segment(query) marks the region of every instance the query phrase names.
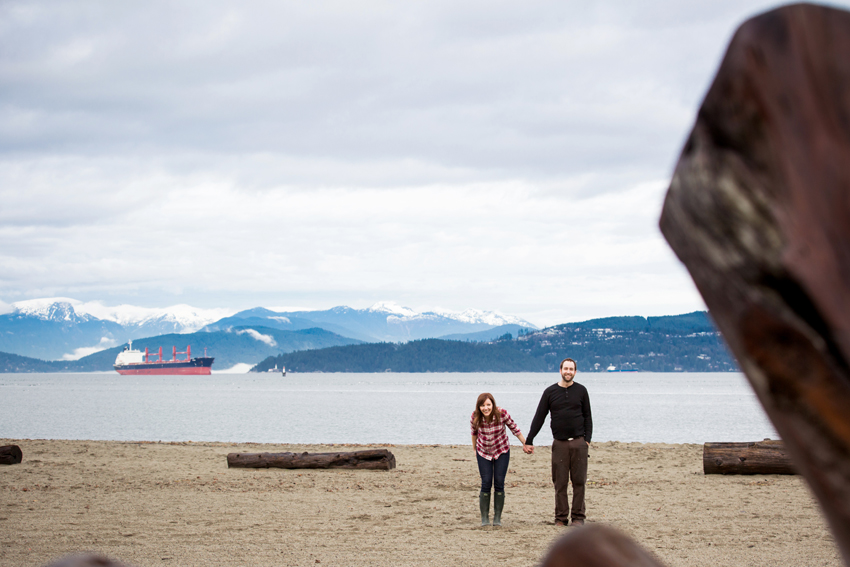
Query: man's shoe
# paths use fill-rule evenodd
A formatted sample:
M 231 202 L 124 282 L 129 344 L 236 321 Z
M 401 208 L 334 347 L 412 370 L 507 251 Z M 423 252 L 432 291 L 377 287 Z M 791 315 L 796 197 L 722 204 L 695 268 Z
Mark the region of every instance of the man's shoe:
M 579 526 L 584 525 L 585 521 L 580 519 L 573 519 L 571 525 L 574 526 Z
M 556 519 L 554 523 L 557 526 L 566 526 L 567 524 L 567 523 L 561 520 Z

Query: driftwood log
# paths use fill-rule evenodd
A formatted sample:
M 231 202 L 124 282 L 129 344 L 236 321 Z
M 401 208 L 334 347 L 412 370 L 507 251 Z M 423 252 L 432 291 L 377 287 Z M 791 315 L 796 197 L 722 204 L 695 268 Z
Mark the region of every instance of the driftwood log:
M 759 474 L 779 474 L 790 475 L 797 474 L 790 457 L 785 450 L 783 441 L 766 440 L 761 442 L 717 442 L 704 444 L 703 457 L 704 474 L 738 474 L 742 475 Z
M 796 469 L 804 476 L 820 504 L 846 565 L 850 554 L 850 206 L 850 12 L 815 5 L 797 4 L 770 11 L 745 22 L 733 37 L 679 159 L 664 203 L 660 224 L 663 235 L 689 271 L 712 316 L 782 439 Z M 580 527 L 555 545 L 544 563 L 547 567 L 582 565 L 655 565 L 655 561 L 620 534 Z
M 342 468 L 348 469 L 383 470 L 395 469 L 396 465 L 395 457 L 391 452 L 385 449 L 375 449 L 351 452 L 323 453 L 231 453 L 227 455 L 228 467 L 257 468 L 314 469 Z
M 13 464 L 18 464 L 22 462 L 22 451 L 18 445 L 9 445 L 7 446 L 0 446 L 0 464 L 10 465 Z

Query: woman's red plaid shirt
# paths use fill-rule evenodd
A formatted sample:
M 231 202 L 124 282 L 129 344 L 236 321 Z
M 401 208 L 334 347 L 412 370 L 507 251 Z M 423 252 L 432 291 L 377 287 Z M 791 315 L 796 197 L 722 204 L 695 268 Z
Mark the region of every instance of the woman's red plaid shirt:
M 473 425 L 475 414 L 473 411 L 470 424 L 471 424 L 472 435 L 477 435 L 476 450 L 479 455 L 486 459 L 490 460 L 498 458 L 502 454 L 507 453 L 510 449 L 510 445 L 505 426 L 507 426 L 515 436 L 521 435 L 521 431 L 505 409 L 500 408 L 501 416 L 501 421 L 498 423 L 492 423 L 480 422 L 477 432 Z

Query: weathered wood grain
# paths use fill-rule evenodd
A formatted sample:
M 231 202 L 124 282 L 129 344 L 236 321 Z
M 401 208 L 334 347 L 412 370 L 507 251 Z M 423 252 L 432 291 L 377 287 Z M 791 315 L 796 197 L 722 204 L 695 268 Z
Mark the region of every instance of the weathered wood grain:
M 227 455 L 228 467 L 302 469 L 331 468 L 378 470 L 390 470 L 396 467 L 395 457 L 391 452 L 385 449 L 375 449 L 352 452 L 324 453 L 231 453 Z
M 703 462 L 704 474 L 738 474 L 742 475 L 763 474 L 783 474 L 790 475 L 797 474 L 792 461 L 786 450 L 782 441 L 767 440 L 759 442 L 723 442 L 705 443 L 703 449 Z

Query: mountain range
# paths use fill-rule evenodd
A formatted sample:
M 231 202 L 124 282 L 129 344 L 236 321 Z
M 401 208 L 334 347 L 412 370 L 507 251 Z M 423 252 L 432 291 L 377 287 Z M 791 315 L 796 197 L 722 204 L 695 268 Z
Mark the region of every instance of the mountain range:
M 341 306 L 326 310 L 306 311 L 277 311 L 260 307 L 234 313 L 225 309 L 200 309 L 185 305 L 156 309 L 125 305 L 109 307 L 99 302 L 82 302 L 68 298 L 46 298 L 12 303 L 10 312 L 0 315 L 0 352 L 49 361 L 75 361 L 99 353 L 108 356 L 130 340 L 157 340 L 167 352 L 174 344 L 181 345 L 189 342 L 196 350 L 205 345 L 209 348 L 214 333 L 221 333 L 215 341 L 218 368 L 227 368 L 231 362 L 252 365 L 270 355 L 308 348 L 297 340 L 283 339 L 279 332 L 292 333 L 317 328 L 327 333 L 323 346 L 374 342 L 399 342 L 450 335 L 454 338 L 485 340 L 520 328 L 537 329 L 534 325 L 520 318 L 489 311 L 468 310 L 463 312 L 435 311 L 420 313 L 390 302 L 378 303 L 365 310 Z M 255 349 L 245 349 L 245 340 L 253 342 Z
M 83 303 L 66 297 L 18 302 L 0 316 L 0 372 L 77 372 L 110 371 L 117 354 L 132 339 L 134 348 L 157 353 L 162 347 L 164 358 L 171 358 L 172 347 L 184 352 L 189 344 L 194 354 L 215 357 L 215 371 L 264 371 L 283 366 L 294 372 L 447 371 L 551 371 L 565 355 L 582 361 L 582 371 L 629 370 L 654 371 L 735 371 L 738 367 L 706 312 L 660 317 L 615 317 L 563 324 L 541 329 L 522 319 L 493 312 L 470 310 L 459 312 L 434 311 L 419 313 L 392 303 L 378 303 L 364 310 L 341 306 L 326 310 L 279 311 L 261 307 L 235 312 L 222 309 L 199 309 L 184 305 L 155 309 L 124 305 L 109 308 L 97 302 Z
M 520 318 L 491 312 L 468 310 L 460 313 L 446 312 L 430 312 L 418 313 L 391 303 L 382 302 L 367 309 L 354 309 L 342 306 L 323 311 L 302 311 L 276 312 L 261 308 L 243 311 L 204 327 L 207 331 L 218 330 L 233 326 L 258 325 L 287 330 L 294 330 L 312 327 L 318 327 L 351 338 L 367 342 L 405 342 L 418 339 L 443 337 L 450 335 L 455 338 L 467 338 L 463 335 L 490 331 L 501 327 L 537 329 L 534 325 Z

